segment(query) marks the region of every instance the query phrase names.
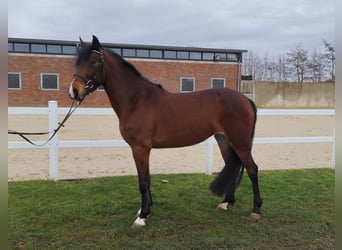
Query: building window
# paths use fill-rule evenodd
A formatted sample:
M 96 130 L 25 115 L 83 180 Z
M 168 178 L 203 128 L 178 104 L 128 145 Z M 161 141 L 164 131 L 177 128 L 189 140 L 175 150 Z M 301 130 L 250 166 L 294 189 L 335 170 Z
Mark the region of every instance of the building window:
M 46 46 L 43 44 L 31 44 L 31 52 L 34 53 L 46 53 Z
M 189 52 L 187 51 L 177 51 L 177 59 L 189 59 Z
M 225 79 L 223 78 L 212 78 L 211 81 L 211 87 L 214 88 L 224 88 L 225 86 Z
M 182 77 L 180 80 L 180 91 L 183 92 L 193 92 L 195 89 L 195 78 L 189 77 Z
M 162 52 L 161 50 L 150 50 L 150 57 L 153 58 L 162 58 L 163 57 Z
M 164 51 L 164 58 L 167 59 L 176 59 L 177 57 L 176 51 L 173 51 L 168 50 Z
M 204 52 L 203 55 L 203 60 L 207 60 L 212 61 L 214 58 L 214 53 Z
M 8 75 L 8 89 L 15 90 L 21 89 L 21 73 L 15 72 L 9 72 Z
M 238 62 L 238 55 L 236 54 L 227 54 L 227 61 L 234 62 Z
M 76 46 L 63 45 L 62 48 L 62 53 L 65 54 L 71 55 L 75 55 L 77 51 L 76 50 Z
M 13 43 L 8 43 L 8 52 L 12 52 L 13 50 Z
M 47 45 L 47 53 L 56 54 L 61 54 L 61 51 L 62 49 L 60 45 Z
M 123 49 L 123 53 L 122 56 L 125 57 L 134 57 L 136 56 L 135 53 L 136 52 L 135 49 Z
M 25 43 L 14 43 L 14 51 L 17 52 L 28 52 L 30 51 L 29 44 Z
M 41 89 L 44 90 L 59 90 L 59 78 L 58 74 L 48 73 L 42 73 L 41 76 Z
M 148 58 L 149 56 L 149 50 L 145 49 L 137 49 L 136 52 L 136 56 L 142 58 Z
M 201 60 L 202 59 L 201 54 L 201 52 L 190 52 L 190 59 L 193 60 Z
M 122 55 L 121 48 L 110 48 L 110 50 L 111 50 L 117 54 L 121 56 Z
M 224 53 L 215 53 L 215 61 L 226 61 L 227 59 L 226 54 Z

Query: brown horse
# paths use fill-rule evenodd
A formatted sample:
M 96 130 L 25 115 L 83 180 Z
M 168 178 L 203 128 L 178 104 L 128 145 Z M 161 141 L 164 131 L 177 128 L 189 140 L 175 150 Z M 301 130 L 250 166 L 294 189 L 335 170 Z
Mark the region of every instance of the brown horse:
M 235 201 L 234 193 L 245 168 L 252 183 L 254 198 L 254 204 L 251 216 L 256 219 L 260 218 L 260 209 L 262 202 L 259 191 L 258 178 L 258 168 L 253 159 L 251 154 L 256 118 L 256 107 L 254 103 L 243 95 L 231 89 L 212 89 L 188 93 L 171 93 L 165 90 L 161 85 L 150 82 L 139 73 L 135 67 L 113 52 L 102 47 L 95 35 L 91 44 L 86 44 L 80 38 L 80 46 L 75 64 L 76 72 L 70 85 L 69 94 L 72 99 L 81 101 L 99 86 L 103 86 L 118 117 L 121 135 L 131 148 L 137 169 L 142 202 L 139 214 L 132 227 L 138 227 L 145 226 L 145 221 L 150 212 L 152 201 L 150 189 L 149 156 L 152 148 L 180 147 L 194 145 L 214 135 L 218 143 L 225 165 L 222 171 L 211 184 L 210 188 L 214 193 L 221 195 L 225 194 L 225 200 L 216 208 L 225 211 L 229 204 L 233 205 Z

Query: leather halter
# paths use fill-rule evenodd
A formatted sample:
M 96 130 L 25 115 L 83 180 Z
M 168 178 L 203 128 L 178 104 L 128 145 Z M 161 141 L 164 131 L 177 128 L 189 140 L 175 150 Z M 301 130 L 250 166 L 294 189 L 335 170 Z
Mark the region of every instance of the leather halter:
M 89 79 L 80 75 L 76 73 L 73 76 L 78 78 L 82 80 L 84 82 L 86 86 L 85 85 L 86 94 L 88 94 L 94 89 L 96 81 L 96 73 L 93 77 L 93 79 Z M 102 57 L 100 57 L 101 66 L 103 69 L 104 60 L 102 51 L 93 50 L 90 52 L 93 52 L 98 54 Z M 101 85 L 103 83 L 98 83 L 98 85 Z

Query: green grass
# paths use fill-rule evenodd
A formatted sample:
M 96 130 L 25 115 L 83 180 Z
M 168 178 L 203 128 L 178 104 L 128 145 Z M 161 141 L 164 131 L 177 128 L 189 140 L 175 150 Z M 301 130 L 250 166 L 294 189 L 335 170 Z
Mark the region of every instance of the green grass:
M 260 187 L 264 202 L 261 220 L 253 221 L 249 216 L 252 205 L 252 193 L 249 179 L 245 176 L 236 193 L 236 204 L 226 213 L 215 212 L 215 207 L 223 199 L 210 193 L 208 187 L 214 176 L 201 174 L 163 175 L 152 175 L 152 193 L 154 200 L 154 205 L 146 227 L 141 229 L 131 229 L 135 214 L 140 205 L 140 197 L 136 176 L 101 178 L 72 181 L 40 181 L 12 182 L 8 183 L 9 195 L 9 223 L 8 246 L 12 249 L 215 249 L 333 249 L 335 242 L 335 195 L 334 188 L 335 172 L 330 169 L 313 170 L 259 171 Z M 162 184 L 161 179 L 168 179 L 170 183 Z

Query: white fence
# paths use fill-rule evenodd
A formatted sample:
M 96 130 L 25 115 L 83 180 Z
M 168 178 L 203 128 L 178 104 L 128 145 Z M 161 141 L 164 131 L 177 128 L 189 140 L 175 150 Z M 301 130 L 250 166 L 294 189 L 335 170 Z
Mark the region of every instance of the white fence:
M 53 180 L 58 180 L 58 148 L 69 148 L 114 147 L 128 147 L 128 144 L 122 140 L 98 140 L 94 141 L 86 140 L 78 140 L 58 141 L 58 134 L 56 134 L 54 138 L 47 144 L 40 148 L 49 148 L 49 178 Z M 58 127 L 57 115 L 64 115 L 68 112 L 69 108 L 57 108 L 57 101 L 49 101 L 48 108 L 35 108 L 31 107 L 27 108 L 23 107 L 8 107 L 8 115 L 49 115 L 49 131 L 52 131 Z M 335 168 L 335 131 L 333 136 L 296 137 L 270 137 L 254 138 L 254 144 L 282 144 L 291 143 L 323 143 L 328 142 L 333 143 L 332 162 L 332 167 Z M 258 109 L 258 116 L 303 116 L 308 115 L 331 116 L 335 116 L 335 110 L 331 109 Z M 213 146 L 217 141 L 211 136 L 210 138 L 201 143 L 206 145 L 206 174 L 212 174 L 213 158 Z M 110 108 L 78 108 L 74 113 L 74 115 L 115 115 L 114 111 Z M 36 148 L 36 147 L 24 141 L 12 141 L 8 142 L 8 149 L 15 149 Z M 43 144 L 45 141 L 35 141 L 34 144 Z

